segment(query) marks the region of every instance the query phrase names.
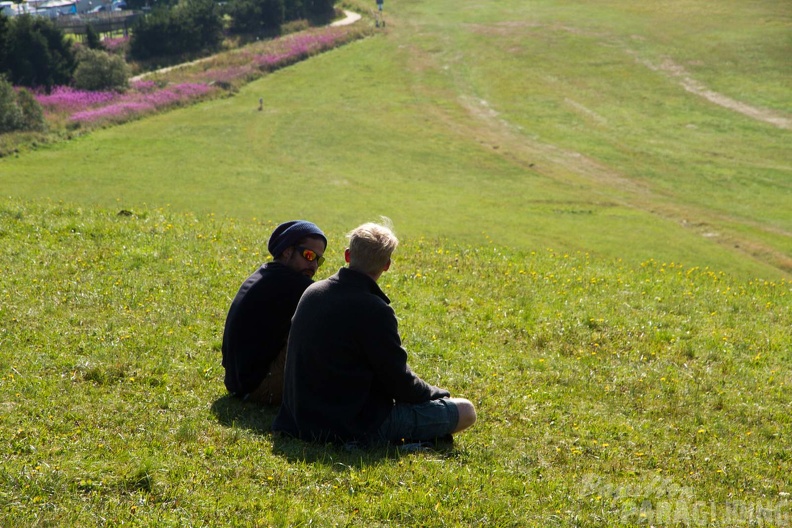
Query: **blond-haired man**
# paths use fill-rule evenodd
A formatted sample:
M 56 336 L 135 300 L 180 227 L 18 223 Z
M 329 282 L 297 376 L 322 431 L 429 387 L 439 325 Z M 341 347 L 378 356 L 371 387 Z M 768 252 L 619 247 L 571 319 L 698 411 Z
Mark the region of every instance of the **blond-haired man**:
M 391 264 L 391 256 L 399 242 L 389 225 L 366 223 L 348 233 L 349 246 L 345 251 L 347 266 L 331 277 L 310 286 L 302 296 L 292 321 L 285 372 L 283 401 L 272 430 L 308 440 L 374 443 L 434 440 L 466 429 L 476 421 L 476 412 L 471 402 L 461 398 L 451 398 L 448 391 L 429 384 L 413 373 L 407 364 L 407 353 L 401 344 L 396 317 L 389 300 L 376 283 Z

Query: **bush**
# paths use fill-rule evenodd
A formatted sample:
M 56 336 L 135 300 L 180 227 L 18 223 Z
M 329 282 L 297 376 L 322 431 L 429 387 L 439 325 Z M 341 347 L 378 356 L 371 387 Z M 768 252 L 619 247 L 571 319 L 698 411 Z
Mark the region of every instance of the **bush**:
M 109 90 L 124 91 L 128 86 L 129 69 L 123 58 L 117 55 L 113 55 L 101 50 L 85 49 L 79 52 L 78 63 L 74 76 L 75 87 L 82 90 L 97 91 Z
M 20 88 L 17 93 L 17 102 L 22 112 L 23 119 L 22 130 L 31 131 L 45 131 L 47 127 L 45 118 L 42 106 L 37 101 L 32 93 L 26 89 Z
M 16 98 L 16 93 L 11 84 L 2 78 L 0 78 L 0 134 L 20 130 L 22 126 L 23 117 Z
M 0 75 L 0 134 L 17 131 L 44 131 L 45 125 L 43 110 L 29 91 L 22 89 L 18 93 L 14 90 L 13 85 Z

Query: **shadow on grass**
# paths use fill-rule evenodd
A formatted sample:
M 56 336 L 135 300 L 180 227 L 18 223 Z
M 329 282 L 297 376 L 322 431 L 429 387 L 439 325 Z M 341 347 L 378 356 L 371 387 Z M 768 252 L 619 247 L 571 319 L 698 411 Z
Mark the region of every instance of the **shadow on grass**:
M 265 435 L 271 435 L 271 425 L 278 411 L 277 407 L 265 407 L 257 404 L 245 402 L 228 394 L 226 394 L 214 401 L 211 407 L 212 412 L 218 420 L 219 423 L 227 427 L 237 427 L 246 429 L 258 434 Z
M 353 445 L 342 445 L 333 443 L 317 444 L 303 441 L 277 433 L 272 433 L 273 453 L 283 457 L 292 462 L 317 463 L 340 468 L 348 467 L 361 468 L 399 459 L 405 456 L 413 456 L 418 454 L 432 458 L 447 458 L 459 456 L 452 441 L 441 441 L 418 444 L 394 445 L 360 447 Z
M 283 457 L 290 462 L 317 463 L 332 466 L 338 465 L 358 468 L 377 464 L 387 460 L 393 460 L 419 451 L 393 445 L 378 447 L 361 447 L 331 443 L 320 444 L 307 442 L 281 434 L 271 432 L 271 425 L 277 414 L 277 408 L 270 408 L 255 404 L 244 402 L 227 394 L 214 401 L 210 409 L 220 424 L 232 428 L 243 428 L 272 439 L 272 454 Z M 453 456 L 454 452 L 452 443 L 427 451 L 433 455 L 442 457 Z
M 332 443 L 322 444 L 307 442 L 277 433 L 271 433 L 271 425 L 277 414 L 278 409 L 245 402 L 226 394 L 215 400 L 211 406 L 211 410 L 219 423 L 226 427 L 246 429 L 256 434 L 271 437 L 273 444 L 273 454 L 283 457 L 292 462 L 317 463 L 329 465 L 341 464 L 346 466 L 357 467 L 374 464 L 383 459 L 394 456 L 395 448 L 357 449 Z
M 384 448 L 370 449 L 351 449 L 342 445 L 331 443 L 322 444 L 303 441 L 283 434 L 276 433 L 272 435 L 273 445 L 272 453 L 293 463 L 298 462 L 331 466 L 360 468 L 377 464 L 389 458 L 393 458 L 393 451 Z

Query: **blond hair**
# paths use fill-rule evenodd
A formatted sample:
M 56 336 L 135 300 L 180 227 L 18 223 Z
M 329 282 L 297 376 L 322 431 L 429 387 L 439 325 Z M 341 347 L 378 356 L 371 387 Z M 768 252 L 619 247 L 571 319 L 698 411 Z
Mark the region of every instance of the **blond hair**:
M 347 234 L 349 241 L 349 268 L 369 274 L 379 274 L 384 270 L 399 242 L 392 229 L 392 222 L 386 217 L 381 217 L 381 223 L 368 222 L 358 227 Z

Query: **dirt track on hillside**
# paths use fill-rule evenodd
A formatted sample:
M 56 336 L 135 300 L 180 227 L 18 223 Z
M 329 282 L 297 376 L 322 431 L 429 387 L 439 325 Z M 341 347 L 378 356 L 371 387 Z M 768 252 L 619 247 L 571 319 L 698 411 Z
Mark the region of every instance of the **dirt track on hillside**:
M 637 59 L 640 63 L 655 71 L 663 72 L 678 80 L 686 91 L 702 97 L 717 105 L 742 114 L 757 120 L 771 124 L 779 128 L 792 130 L 792 117 L 783 115 L 777 112 L 752 106 L 709 89 L 702 83 L 693 79 L 687 71 L 680 65 L 667 58 L 658 66 L 645 60 Z
M 727 228 L 734 219 L 722 214 L 689 204 L 679 203 L 659 193 L 646 182 L 630 178 L 607 164 L 580 153 L 543 142 L 539 137 L 527 137 L 520 128 L 502 117 L 487 101 L 479 98 L 461 96 L 460 102 L 474 119 L 471 128 L 459 132 L 477 138 L 482 145 L 493 149 L 526 169 L 552 179 L 558 179 L 574 185 L 590 187 L 592 203 L 605 206 L 613 204 L 628 208 L 636 208 L 676 223 L 733 251 L 740 252 L 758 261 L 768 264 L 785 273 L 792 273 L 792 258 L 780 250 L 755 238 L 745 236 L 736 230 Z M 645 66 L 676 78 L 686 90 L 723 107 L 782 129 L 792 129 L 792 117 L 754 107 L 708 89 L 670 60 L 657 67 L 642 61 Z M 752 229 L 785 236 L 792 236 L 790 232 L 774 227 L 746 221 Z M 604 119 L 572 100 L 566 101 L 595 120 Z M 449 128 L 459 129 L 465 126 L 457 122 L 448 121 Z M 434 117 L 439 120 L 449 120 L 441 111 Z

